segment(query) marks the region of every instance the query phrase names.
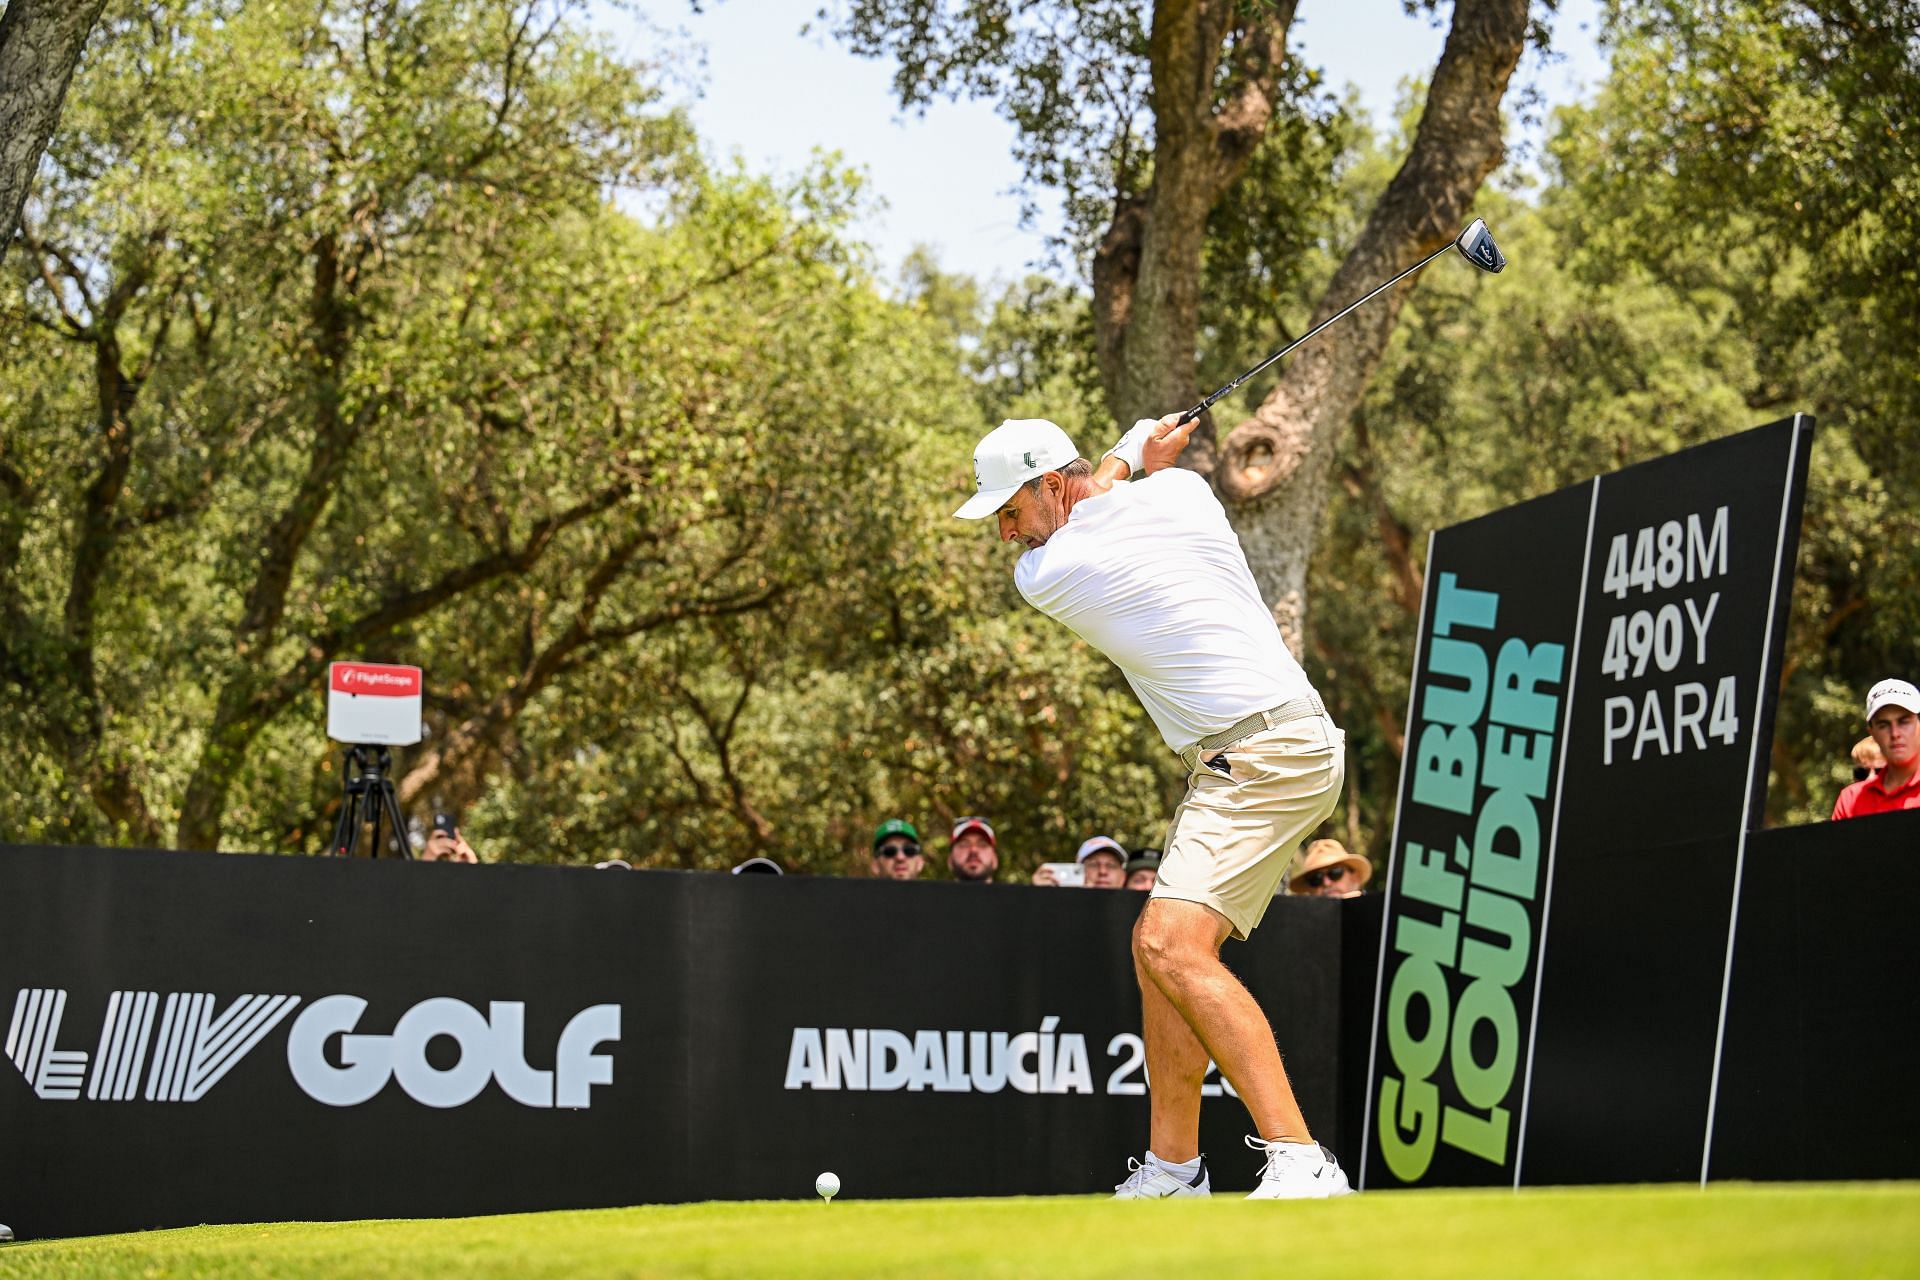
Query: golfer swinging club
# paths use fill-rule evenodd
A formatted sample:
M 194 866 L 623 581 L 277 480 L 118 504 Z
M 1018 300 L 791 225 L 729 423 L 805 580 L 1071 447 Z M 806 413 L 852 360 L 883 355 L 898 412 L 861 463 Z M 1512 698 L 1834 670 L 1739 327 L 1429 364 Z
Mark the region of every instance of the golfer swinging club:
M 1174 465 L 1193 429 L 1173 416 L 1140 422 L 1093 468 L 1059 427 L 1047 420 L 1009 420 L 986 435 L 974 452 L 977 492 L 955 515 L 968 520 L 998 515 L 1000 538 L 1023 544 L 1014 581 L 1028 603 L 1063 624 L 1115 661 L 1189 774 L 1188 791 L 1169 824 L 1158 881 L 1133 930 L 1132 952 L 1141 994 L 1150 1094 L 1150 1146 L 1144 1162 L 1132 1159 L 1117 1199 L 1207 1196 L 1211 1180 L 1198 1145 L 1201 1089 L 1210 1056 L 1247 1106 L 1257 1132 L 1247 1143 L 1267 1157 L 1254 1199 L 1318 1198 L 1349 1193 L 1349 1182 L 1332 1155 L 1313 1141 L 1290 1086 L 1268 1022 L 1253 997 L 1218 958 L 1228 934 L 1243 939 L 1258 925 L 1297 846 L 1332 813 L 1344 783 L 1344 738 L 1281 638 L 1220 503 L 1202 477 Z

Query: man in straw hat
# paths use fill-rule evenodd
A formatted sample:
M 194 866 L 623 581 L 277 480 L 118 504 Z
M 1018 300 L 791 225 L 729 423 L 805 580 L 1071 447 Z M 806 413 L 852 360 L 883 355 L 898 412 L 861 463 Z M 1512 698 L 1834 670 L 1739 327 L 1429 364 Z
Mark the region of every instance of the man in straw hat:
M 1289 883 L 1290 892 L 1296 895 L 1341 898 L 1359 897 L 1371 876 L 1371 866 L 1366 859 L 1349 851 L 1337 840 L 1321 839 L 1308 843 Z
M 1119 667 L 1190 777 L 1187 792 L 1169 827 L 1155 885 L 1134 929 L 1132 951 L 1142 998 L 1147 1065 L 1151 1080 L 1149 1149 L 1117 1187 L 1118 1199 L 1209 1195 L 1210 1179 L 1198 1145 L 1201 1087 L 1210 1056 L 1244 1102 L 1258 1131 L 1247 1142 L 1266 1157 L 1256 1198 L 1324 1198 L 1351 1190 L 1333 1155 L 1314 1142 L 1288 1081 L 1270 1026 L 1251 994 L 1221 962 L 1218 949 L 1228 936 L 1245 937 L 1260 921 L 1299 842 L 1331 815 L 1344 781 L 1344 739 L 1281 637 L 1225 512 L 1204 478 L 1174 465 L 1193 428 L 1171 417 L 1139 422 L 1094 468 L 1055 423 L 1038 419 L 1007 421 L 983 438 L 973 454 L 977 492 L 956 514 L 962 519 L 996 518 L 1001 539 L 1023 547 L 1013 575 L 1025 600 L 1105 653 Z

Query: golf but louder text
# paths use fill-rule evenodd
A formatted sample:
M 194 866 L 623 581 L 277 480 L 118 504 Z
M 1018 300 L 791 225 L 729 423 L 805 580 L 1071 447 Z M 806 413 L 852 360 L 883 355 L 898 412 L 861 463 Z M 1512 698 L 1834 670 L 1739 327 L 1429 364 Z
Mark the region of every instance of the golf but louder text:
M 1454 574 L 1442 573 L 1434 595 L 1432 636 L 1412 752 L 1412 798 L 1426 809 L 1419 827 L 1410 827 L 1395 891 L 1403 897 L 1390 944 L 1400 959 L 1386 997 L 1385 1028 L 1392 1069 L 1381 1081 L 1377 1119 L 1382 1153 L 1393 1175 L 1409 1183 L 1420 1179 L 1440 1142 L 1497 1165 L 1506 1164 L 1525 1010 L 1516 1007 L 1515 990 L 1532 968 L 1543 831 L 1541 802 L 1548 796 L 1566 661 L 1565 647 L 1498 633 L 1499 595 L 1461 585 Z M 1441 1101 L 1442 1067 L 1462 1105 Z

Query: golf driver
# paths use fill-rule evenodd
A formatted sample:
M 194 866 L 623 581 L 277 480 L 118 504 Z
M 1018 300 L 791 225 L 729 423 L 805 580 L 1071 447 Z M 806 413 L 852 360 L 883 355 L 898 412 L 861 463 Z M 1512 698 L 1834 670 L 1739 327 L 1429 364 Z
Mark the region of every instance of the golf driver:
M 1362 305 L 1421 269 L 1446 252 L 1447 248 L 1456 248 L 1474 266 L 1489 273 L 1498 273 L 1506 266 L 1506 259 L 1497 246 L 1483 219 L 1476 218 L 1450 245 L 1444 246 L 1312 328 L 1300 337 L 1270 355 L 1181 415 L 1178 423 L 1182 425 L 1196 418 L 1229 393 L 1328 327 Z

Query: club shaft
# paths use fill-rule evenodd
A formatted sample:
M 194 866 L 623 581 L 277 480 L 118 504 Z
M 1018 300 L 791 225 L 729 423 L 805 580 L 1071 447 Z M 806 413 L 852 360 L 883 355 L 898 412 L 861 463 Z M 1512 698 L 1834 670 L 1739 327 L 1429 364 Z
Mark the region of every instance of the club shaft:
M 1178 423 L 1183 424 L 1196 418 L 1219 400 L 1354 310 L 1425 267 L 1452 247 L 1451 243 L 1435 251 L 1390 280 L 1382 284 L 1267 357 L 1181 415 Z

